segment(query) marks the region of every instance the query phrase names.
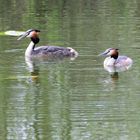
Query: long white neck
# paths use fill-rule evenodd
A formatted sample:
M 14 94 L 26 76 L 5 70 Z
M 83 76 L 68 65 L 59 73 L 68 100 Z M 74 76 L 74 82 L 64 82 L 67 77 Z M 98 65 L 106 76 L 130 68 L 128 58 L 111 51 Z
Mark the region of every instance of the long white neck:
M 30 57 L 35 46 L 34 42 L 32 41 L 31 41 L 25 52 L 25 56 Z

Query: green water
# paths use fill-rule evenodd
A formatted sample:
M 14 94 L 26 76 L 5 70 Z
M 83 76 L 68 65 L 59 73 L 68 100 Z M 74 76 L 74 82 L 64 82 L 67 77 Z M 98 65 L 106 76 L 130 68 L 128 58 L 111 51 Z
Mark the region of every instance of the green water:
M 24 53 L 27 46 L 30 40 L 28 38 L 17 42 L 17 37 L 7 36 L 0 34 L 0 139 L 3 140 L 136 140 L 140 139 L 140 54 L 140 10 L 139 12 L 140 2 L 137 0 L 121 0 L 117 1 L 113 0 L 58 0 L 32 0 L 28 1 L 18 0 L 0 0 L 0 31 L 2 32 L 10 30 L 25 31 L 31 28 L 41 29 L 40 38 L 41 40 L 39 45 L 43 45 L 47 44 L 68 47 L 72 47 L 79 52 L 79 56 L 74 60 L 67 59 L 54 61 L 37 62 L 33 72 L 25 62 Z M 98 56 L 101 52 L 110 47 L 119 48 L 121 54 L 127 55 L 132 58 L 134 62 L 132 68 L 127 71 L 112 75 L 105 71 L 102 65 L 104 58 Z

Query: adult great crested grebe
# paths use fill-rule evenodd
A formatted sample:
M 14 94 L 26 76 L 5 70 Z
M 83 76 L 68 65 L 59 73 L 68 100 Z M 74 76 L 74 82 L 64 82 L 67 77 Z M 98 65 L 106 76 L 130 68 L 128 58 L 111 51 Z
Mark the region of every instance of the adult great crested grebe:
M 17 40 L 19 40 L 25 37 L 27 37 L 31 38 L 31 41 L 27 48 L 25 52 L 25 56 L 28 57 L 46 57 L 44 56 L 50 57 L 48 56 L 53 57 L 76 57 L 78 56 L 78 52 L 73 49 L 69 47 L 66 48 L 57 46 L 45 46 L 35 47 L 36 44 L 39 43 L 39 34 L 40 30 L 32 29 L 27 30 L 25 33 L 24 33 L 21 35 L 20 36 Z
M 105 58 L 104 63 L 104 68 L 109 71 L 114 71 L 112 72 L 116 71 L 118 72 L 120 71 L 124 71 L 128 69 L 132 66 L 133 60 L 130 58 L 126 56 L 123 56 L 119 55 L 118 49 L 112 48 L 110 48 L 108 49 L 104 52 L 99 55 L 107 56 L 109 57 Z

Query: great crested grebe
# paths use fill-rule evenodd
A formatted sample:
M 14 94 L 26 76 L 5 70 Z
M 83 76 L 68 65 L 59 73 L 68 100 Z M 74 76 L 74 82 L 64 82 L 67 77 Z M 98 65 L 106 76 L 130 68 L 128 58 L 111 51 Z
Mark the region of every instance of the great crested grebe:
M 119 49 L 114 48 L 110 48 L 108 49 L 104 52 L 99 55 L 107 56 L 109 57 L 105 58 L 104 63 L 104 67 L 106 70 L 115 72 L 115 71 L 117 72 L 127 70 L 132 66 L 133 60 L 130 58 L 126 56 L 120 56 L 118 51 Z
M 43 57 L 41 56 L 46 57 L 44 56 L 50 57 L 48 56 L 53 57 L 76 57 L 78 56 L 78 52 L 73 49 L 69 47 L 66 48 L 57 46 L 45 46 L 35 47 L 36 44 L 39 43 L 39 34 L 40 30 L 32 29 L 27 30 L 25 33 L 24 33 L 21 35 L 20 36 L 17 40 L 19 40 L 25 37 L 27 37 L 31 38 L 31 41 L 25 52 L 25 56 L 28 57 Z

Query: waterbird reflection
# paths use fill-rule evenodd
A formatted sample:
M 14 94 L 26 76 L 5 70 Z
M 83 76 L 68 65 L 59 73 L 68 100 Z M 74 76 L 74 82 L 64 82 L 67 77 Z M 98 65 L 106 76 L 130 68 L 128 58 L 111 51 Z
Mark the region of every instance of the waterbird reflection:
M 29 78 L 30 82 L 33 82 L 38 83 L 39 81 L 39 68 L 37 64 L 37 61 L 32 59 L 33 58 L 27 57 L 25 57 L 25 61 L 27 65 L 29 71 L 31 75 L 30 80 Z
M 41 58 L 43 57 L 38 58 L 30 57 L 25 56 L 25 61 L 27 65 L 27 68 L 30 73 L 31 74 L 30 79 L 31 82 L 35 82 L 37 83 L 39 82 L 39 78 L 40 64 L 41 63 L 45 64 L 57 62 L 57 63 L 62 62 L 66 60 L 67 61 L 74 61 L 76 57 L 70 57 L 66 58 L 62 57 L 55 57 L 57 56 L 53 57 L 47 57 Z
M 119 77 L 119 76 L 118 72 L 113 72 L 115 73 L 110 74 L 112 81 L 114 82 L 118 81 Z

